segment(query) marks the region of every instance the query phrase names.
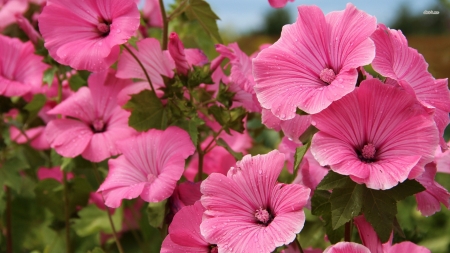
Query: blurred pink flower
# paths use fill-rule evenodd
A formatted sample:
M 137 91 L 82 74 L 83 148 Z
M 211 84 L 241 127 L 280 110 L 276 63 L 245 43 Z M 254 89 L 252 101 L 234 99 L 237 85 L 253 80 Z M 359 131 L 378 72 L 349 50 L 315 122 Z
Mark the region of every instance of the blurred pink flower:
M 323 253 L 375 253 L 373 252 L 372 252 L 366 247 L 360 244 L 352 242 L 340 242 L 338 243 L 327 247 Z
M 42 62 L 43 57 L 34 54 L 34 45 L 30 42 L 23 43 L 18 38 L 11 38 L 0 34 L 0 95 L 9 97 L 16 96 L 22 96 L 29 92 L 33 92 L 40 89 L 42 85 L 43 72 L 50 67 Z
M 403 90 L 382 83 L 377 79 L 371 79 L 362 82 L 360 86 L 353 92 L 332 104 L 320 113 L 312 116 L 312 122 L 320 131 L 312 137 L 311 151 L 315 158 L 322 166 L 329 165 L 332 170 L 343 175 L 349 175 L 356 183 L 365 183 L 368 188 L 375 189 L 389 189 L 409 178 L 415 178 L 423 172 L 425 164 L 433 161 L 435 150 L 438 144 L 438 132 L 432 117 L 418 101 Z
M 28 6 L 28 1 L 26 0 L 0 0 L 0 32 L 5 28 L 10 25 L 17 21 L 15 16 L 18 14 L 22 14 L 27 10 Z
M 62 183 L 63 179 L 63 173 L 59 166 L 57 167 L 49 168 L 42 167 L 38 169 L 37 174 L 38 179 L 41 180 L 47 179 L 49 178 L 54 179 L 61 183 Z M 73 173 L 69 172 L 68 174 L 67 172 L 67 180 L 71 180 L 74 176 Z
M 436 171 L 437 173 L 436 163 L 433 162 L 426 165 L 425 168 L 425 172 L 420 176 L 415 179 L 425 187 L 425 191 L 420 192 L 415 195 L 418 210 L 423 214 L 421 215 L 429 216 L 441 210 L 441 202 L 448 210 L 450 207 L 450 193 L 443 187 L 435 181 Z
M 105 70 L 111 66 L 117 59 L 120 52 L 119 45 L 125 43 L 135 33 L 139 26 L 140 20 L 140 14 L 135 2 L 128 0 L 88 0 L 84 1 L 62 0 L 48 0 L 47 3 L 39 17 L 39 26 L 41 34 L 45 41 L 45 46 L 49 51 L 50 55 L 61 64 L 68 65 L 75 69 L 80 70 L 98 71 Z
M 177 185 L 171 197 L 170 198 L 170 205 L 172 213 L 172 214 L 176 214 L 180 209 L 186 206 L 192 205 L 197 201 L 199 201 L 201 197 L 200 186 L 201 182 L 194 182 L 186 181 Z
M 75 157 L 81 154 L 86 159 L 95 162 L 99 162 L 111 156 L 120 154 L 116 141 L 135 134 L 135 130 L 128 126 L 128 118 L 130 113 L 118 106 L 117 101 L 117 95 L 120 90 L 132 81 L 117 79 L 113 70 L 90 74 L 88 81 L 88 87 L 82 87 L 73 95 L 68 98 L 47 113 L 55 116 L 59 114 L 67 117 L 60 119 L 55 119 L 49 122 L 44 133 L 52 148 L 61 155 L 67 157 Z
M 161 253 L 195 252 L 201 252 L 208 253 L 213 252 L 214 249 L 210 249 L 210 245 L 201 234 L 200 227 L 204 210 L 205 210 L 199 200 L 192 205 L 183 207 L 174 217 L 172 222 L 169 227 L 169 232 L 162 244 Z M 215 252 L 217 252 L 216 248 Z
M 162 14 L 160 7 L 159 0 L 145 0 L 145 3 L 142 11 L 144 19 L 145 19 L 148 26 L 153 27 L 161 28 L 163 27 L 163 23 Z
M 371 36 L 375 43 L 376 49 L 376 55 L 372 65 L 375 71 L 386 77 L 396 80 L 399 85 L 416 97 L 422 103 L 426 106 L 431 108 L 435 108 L 435 113 L 434 118 L 440 134 L 440 143 L 443 148 L 446 148 L 446 144 L 443 138 L 443 133 L 449 122 L 450 104 L 450 92 L 448 88 L 448 79 L 442 79 L 435 80 L 427 70 L 428 66 L 423 56 L 415 49 L 408 47 L 408 43 L 402 32 L 387 28 L 384 24 L 379 24 L 377 29 Z
M 256 94 L 262 107 L 271 110 L 273 114 L 283 120 L 291 119 L 295 116 L 297 107 L 310 114 L 317 113 L 329 106 L 333 102 L 354 90 L 358 75 L 357 68 L 369 64 L 375 56 L 375 47 L 373 42 L 369 37 L 376 28 L 376 18 L 356 9 L 352 4 L 347 4 L 346 10 L 331 12 L 325 16 L 317 6 L 298 6 L 299 17 L 294 24 L 284 26 L 280 39 L 274 44 L 261 52 L 253 61 Z
M 200 228 L 203 236 L 212 244 L 216 244 L 220 252 L 271 252 L 277 247 L 288 244 L 294 240 L 303 227 L 305 220 L 305 215 L 302 209 L 308 200 L 310 190 L 303 186 L 295 184 L 287 184 L 278 183 L 277 179 L 284 165 L 285 159 L 284 155 L 275 150 L 267 154 L 254 156 L 247 155 L 233 167 L 229 170 L 227 176 L 219 173 L 214 173 L 204 180 L 201 186 L 202 197 L 201 201 L 206 210 Z
M 286 5 L 288 1 L 293 2 L 295 1 L 293 0 L 268 0 L 270 5 L 272 6 L 270 7 L 277 8 L 282 8 Z
M 117 158 L 109 160 L 109 172 L 107 177 L 98 190 L 98 192 L 103 192 L 105 199 L 105 204 L 110 207 L 116 208 L 120 206 L 122 199 L 133 199 L 140 195 L 143 200 L 147 202 L 159 202 L 170 197 L 174 190 L 177 182 L 181 177 L 184 171 L 185 159 L 194 153 L 195 148 L 187 132 L 177 127 L 172 126 L 163 131 L 154 129 L 148 131 L 118 142 L 118 149 L 124 154 Z

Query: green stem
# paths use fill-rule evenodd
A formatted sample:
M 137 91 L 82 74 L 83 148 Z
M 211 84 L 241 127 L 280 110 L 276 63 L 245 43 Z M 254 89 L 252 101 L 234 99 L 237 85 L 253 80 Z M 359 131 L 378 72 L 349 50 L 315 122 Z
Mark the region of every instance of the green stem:
M 198 169 L 197 180 L 199 183 L 202 179 L 203 169 L 203 163 L 204 153 L 202 149 L 201 150 L 200 133 L 199 136 L 197 145 L 198 159 L 199 159 L 198 164 Z
M 298 236 L 297 235 L 295 242 L 296 240 L 296 243 L 299 249 L 300 253 L 304 253 L 304 252 L 301 246 Z
M 180 3 L 176 9 L 167 17 L 168 22 L 169 22 L 185 11 L 187 8 L 188 7 L 187 0 L 184 0 L 184 1 Z
M 162 42 L 162 46 L 161 44 L 162 50 L 167 50 L 168 42 L 168 20 L 165 9 L 163 0 L 159 0 L 160 8 L 162 16 L 163 22 L 163 27 Z
M 124 253 L 123 247 L 122 246 L 118 238 L 114 223 L 113 222 L 110 208 L 109 207 L 105 207 L 107 208 L 108 219 L 113 233 L 113 237 L 116 243 L 116 245 L 120 253 Z M 92 163 L 94 168 L 94 172 L 96 179 L 99 185 L 101 182 L 100 175 L 98 171 L 97 165 L 96 163 Z M 105 201 L 103 193 L 102 191 L 101 194 L 103 202 L 105 202 Z
M 66 247 L 66 252 L 70 253 L 72 252 L 70 236 L 70 213 L 69 200 L 67 176 L 67 172 L 63 170 L 63 183 L 64 203 L 65 223 L 65 227 Z
M 223 126 L 217 133 L 211 141 L 206 147 L 204 150 L 204 154 L 208 153 L 211 150 L 209 149 L 213 143 L 215 143 L 218 137 L 224 129 L 223 130 Z
M 12 230 L 12 210 L 11 205 L 12 207 L 11 193 L 10 189 L 7 185 L 5 188 L 6 198 L 7 203 L 6 204 L 6 228 L 7 248 L 7 252 L 9 253 L 13 253 L 13 249 Z
M 131 49 L 124 44 L 122 46 L 127 50 L 138 63 L 141 68 L 143 71 L 145 75 L 147 80 L 149 83 L 151 88 L 156 95 L 156 90 L 155 90 L 150 78 L 147 71 L 146 70 L 142 63 L 137 56 L 133 53 Z
M 351 242 L 351 232 L 353 220 L 351 220 L 345 224 L 345 228 L 344 241 L 349 242 Z

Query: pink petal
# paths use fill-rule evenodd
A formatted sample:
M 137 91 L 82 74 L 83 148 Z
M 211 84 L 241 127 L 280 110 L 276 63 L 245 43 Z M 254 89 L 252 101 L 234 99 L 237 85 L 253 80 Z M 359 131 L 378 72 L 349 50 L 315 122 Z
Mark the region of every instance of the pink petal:
M 138 51 L 134 47 L 129 47 L 132 52 L 137 56 L 144 66 L 150 77 L 150 79 L 155 88 L 164 86 L 164 82 L 161 76 L 162 75 L 172 78 L 174 74 L 172 70 L 174 68 L 169 59 L 161 50 L 159 41 L 153 38 L 147 38 L 137 42 Z M 116 76 L 123 79 L 130 78 L 139 78 L 146 81 L 146 76 L 137 62 L 129 52 L 124 51 L 119 60 Z
M 408 241 L 405 241 L 394 245 L 386 252 L 384 253 L 392 253 L 405 252 L 424 253 L 430 253 L 432 252 L 428 249 L 422 246 L 420 246 Z
M 190 68 L 189 64 L 186 59 L 185 51 L 183 43 L 181 41 L 178 36 L 175 32 L 172 32 L 169 37 L 168 50 L 171 56 L 175 63 L 177 71 L 181 74 L 186 75 L 187 75 L 188 72 Z
M 425 166 L 425 172 L 419 177 L 415 179 L 424 186 L 426 190 L 415 195 L 418 206 L 418 210 L 423 214 L 421 215 L 429 216 L 441 210 L 441 202 L 448 210 L 450 207 L 450 193 L 443 187 L 435 181 L 435 178 L 437 170 L 435 163 L 430 163 Z
M 336 244 L 328 247 L 327 247 L 323 253 L 371 253 L 371 251 L 367 248 L 360 244 L 355 243 L 351 242 L 340 242 Z
M 363 215 L 354 218 L 354 222 L 358 230 L 361 239 L 363 244 L 369 249 L 371 253 L 383 253 L 383 245 L 377 235 L 372 226 L 366 220 Z M 387 242 L 387 244 L 391 244 L 391 242 Z
M 89 126 L 84 123 L 77 120 L 69 119 L 57 119 L 51 121 L 48 123 L 44 133 L 51 147 L 55 149 L 57 153 L 63 156 L 73 158 L 81 154 L 85 149 L 89 143 L 92 137 L 93 133 Z
M 144 17 L 148 20 L 147 22 L 150 27 L 156 27 L 161 28 L 163 27 L 163 23 L 161 11 L 160 7 L 159 2 L 158 0 L 145 0 L 145 3 L 143 9 L 142 9 Z
M 269 0 L 269 5 L 270 3 L 271 7 L 276 8 L 283 8 L 286 4 L 288 1 L 292 2 L 295 0 Z
M 39 180 L 43 180 L 49 178 L 55 179 L 61 183 L 62 183 L 63 179 L 63 173 L 60 167 L 56 167 L 50 168 L 40 167 L 37 172 L 37 176 Z M 74 177 L 73 173 L 67 173 L 67 179 L 70 180 Z
M 0 31 L 1 31 L 9 25 L 15 22 L 15 15 L 18 14 L 22 14 L 27 10 L 28 4 L 26 0 L 10 0 L 8 1 L 3 1 L 0 10 Z
M 48 114 L 55 115 L 62 114 L 60 115 L 69 116 L 75 118 L 80 119 L 87 123 L 93 122 L 96 118 L 95 112 L 94 101 L 92 97 L 91 90 L 87 87 L 81 87 L 77 92 L 62 102 L 52 109 L 47 112 Z

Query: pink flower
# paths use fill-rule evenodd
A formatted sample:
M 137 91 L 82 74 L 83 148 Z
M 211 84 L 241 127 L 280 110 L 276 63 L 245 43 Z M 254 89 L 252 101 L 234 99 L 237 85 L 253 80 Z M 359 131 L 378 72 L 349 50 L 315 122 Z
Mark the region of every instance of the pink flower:
M 429 216 L 441 210 L 441 202 L 448 210 L 450 207 L 450 193 L 443 187 L 434 180 L 437 172 L 436 164 L 434 162 L 426 165 L 425 168 L 425 172 L 420 176 L 416 180 L 425 187 L 425 191 L 423 191 L 415 195 L 418 207 L 416 208 L 423 214 L 421 215 Z
M 375 56 L 375 47 L 373 42 L 369 37 L 376 28 L 376 19 L 363 12 L 358 10 L 352 4 L 347 4 L 345 11 L 331 12 L 325 16 L 317 6 L 298 6 L 299 17 L 294 24 L 284 26 L 280 39 L 275 44 L 264 50 L 253 60 L 254 76 L 256 82 L 255 89 L 259 101 L 262 107 L 271 110 L 273 114 L 283 120 L 291 119 L 295 116 L 297 107 L 310 114 L 317 113 L 329 106 L 333 102 L 354 90 L 358 75 L 357 68 L 369 64 Z
M 109 160 L 109 172 L 107 177 L 98 190 L 98 192 L 103 192 L 105 199 L 105 204 L 110 207 L 116 208 L 120 206 L 122 199 L 133 199 L 140 195 L 143 200 L 147 202 L 159 202 L 171 196 L 178 180 L 181 178 L 184 170 L 185 159 L 194 153 L 195 148 L 187 132 L 177 127 L 169 127 L 164 131 L 152 129 L 137 136 L 134 136 L 119 142 L 118 149 L 124 154 L 115 159 Z
M 48 168 L 42 167 L 38 169 L 37 174 L 38 179 L 41 180 L 47 179 L 49 178 L 54 179 L 61 183 L 62 183 L 63 179 L 63 174 L 62 170 L 58 167 Z M 73 173 L 67 173 L 67 179 L 70 180 L 74 177 Z
M 39 90 L 42 84 L 43 73 L 49 66 L 42 62 L 42 57 L 34 54 L 34 45 L 30 42 L 23 43 L 19 39 L 6 37 L 7 36 L 0 35 L 0 95 L 9 97 L 25 95 L 27 92 Z
M 169 39 L 168 50 L 171 56 L 175 63 L 177 71 L 181 74 L 186 76 L 190 68 L 189 64 L 186 59 L 186 56 L 184 50 L 184 45 L 175 32 L 172 32 L 169 37 Z
M 373 252 L 372 252 L 366 247 L 360 244 L 351 242 L 340 242 L 338 243 L 327 247 L 323 253 L 375 253 Z
M 371 79 L 362 82 L 358 89 L 337 101 L 320 113 L 312 116 L 312 122 L 320 131 L 314 135 L 310 150 L 321 166 L 329 165 L 333 171 L 343 175 L 350 175 L 352 179 L 358 183 L 365 183 L 368 188 L 377 189 L 389 189 L 409 178 L 415 178 L 423 172 L 424 165 L 434 160 L 434 152 L 438 144 L 438 133 L 432 117 L 416 99 L 403 90 L 382 83 L 377 79 Z
M 450 94 L 447 79 L 441 79 L 435 80 L 427 70 L 428 66 L 424 58 L 416 49 L 410 48 L 404 35 L 399 31 L 386 28 L 384 24 L 379 24 L 378 28 L 371 37 L 374 41 L 376 46 L 376 55 L 372 65 L 375 71 L 386 77 L 396 80 L 404 89 L 417 97 L 425 106 L 436 109 L 434 118 L 436 122 L 441 137 L 440 141 L 441 146 L 447 148 L 443 137 L 443 133 L 449 122 L 450 104 Z
M 179 184 L 175 189 L 171 197 L 170 198 L 170 205 L 172 213 L 175 214 L 182 208 L 186 206 L 193 205 L 194 205 L 195 202 L 200 200 L 202 193 L 201 195 L 200 188 L 200 182 L 196 182 L 194 183 L 189 181 L 185 181 L 185 182 Z
M 40 35 L 34 28 L 30 23 L 23 15 L 19 14 L 20 15 L 16 15 L 16 20 L 18 25 L 25 33 L 28 37 L 31 42 L 36 45 L 39 39 L 40 40 L 41 39 L 42 41 L 42 37 Z
M 52 120 L 46 127 L 45 134 L 51 146 L 61 155 L 67 157 L 74 157 L 81 154 L 85 159 L 95 162 L 99 162 L 111 156 L 121 154 L 115 142 L 132 135 L 136 132 L 128 126 L 128 121 L 129 113 L 118 106 L 116 97 L 119 91 L 132 81 L 127 80 L 123 80 L 115 78 L 115 72 L 111 70 L 91 74 L 88 80 L 88 87 L 82 87 L 73 95 L 68 98 L 47 113 L 54 115 L 60 114 L 67 117 L 65 118 Z
M 37 150 L 45 150 L 50 148 L 50 146 L 47 140 L 44 135 L 45 126 L 40 126 L 32 128 L 29 129 L 25 131 L 25 135 L 22 134 L 19 129 L 14 126 L 11 126 L 9 130 L 10 130 L 10 134 L 11 140 L 12 140 L 19 144 L 23 144 L 28 142 L 29 141 L 30 146 Z
M 435 159 L 437 170 L 437 172 L 446 173 L 450 174 L 450 149 L 448 149 L 444 152 L 441 151 L 441 148 L 439 148 L 438 150 L 437 148 L 435 155 Z M 447 142 L 447 148 L 450 143 L 450 141 L 448 144 Z
M 161 28 L 163 27 L 163 23 L 162 14 L 160 7 L 159 0 L 145 0 L 145 3 L 142 11 L 144 17 L 147 22 L 148 26 L 153 27 Z
M 282 170 L 285 159 L 284 155 L 275 150 L 265 155 L 258 155 L 253 157 L 247 155 L 233 167 L 229 170 L 227 176 L 217 173 L 211 174 L 201 185 L 202 196 L 201 201 L 206 210 L 200 228 L 207 241 L 218 246 L 220 252 L 272 252 L 276 247 L 292 242 L 303 227 L 305 220 L 305 215 L 302 209 L 305 205 L 309 196 L 310 190 L 304 186 L 293 184 L 288 185 L 277 182 L 277 178 Z
M 293 0 L 269 0 L 269 5 L 270 3 L 271 7 L 276 8 L 282 8 L 286 5 L 288 1 L 293 2 L 295 1 Z
M 162 244 L 161 253 L 193 252 L 203 252 L 207 253 L 214 252 L 210 248 L 210 244 L 205 240 L 200 231 L 200 226 L 202 219 L 204 208 L 201 203 L 198 201 L 192 205 L 184 207 L 175 215 L 173 220 L 169 227 L 169 232 Z
M 28 4 L 27 0 L 0 0 L 0 32 L 9 25 L 14 23 L 16 20 L 15 15 L 19 14 L 19 15 L 24 13 L 27 9 L 28 8 Z
M 134 1 L 126 0 L 88 0 L 84 1 L 62 0 L 48 0 L 46 5 L 39 17 L 39 25 L 40 31 L 45 41 L 45 46 L 49 51 L 50 55 L 61 64 L 68 65 L 78 70 L 100 71 L 109 68 L 117 59 L 120 52 L 119 45 L 125 43 L 135 33 L 139 26 L 140 20 L 140 15 L 137 6 Z
M 367 252 L 374 253 L 401 253 L 405 252 L 423 253 L 430 253 L 430 251 L 424 247 L 416 245 L 413 243 L 406 241 L 393 245 L 392 244 L 393 235 L 392 232 L 388 242 L 382 244 L 376 233 L 370 224 L 366 220 L 363 215 L 354 218 L 354 222 L 357 228 L 360 235 L 361 240 L 366 247 L 371 251 Z
M 164 54 L 160 47 L 159 41 L 153 38 L 147 38 L 142 40 L 141 40 L 136 43 L 138 50 L 132 47 L 129 47 L 132 52 L 137 56 L 144 66 L 155 89 L 164 86 L 164 82 L 161 76 L 162 75 L 172 78 L 174 74 L 172 69 L 176 66 L 172 63 L 168 54 Z M 120 78 L 138 78 L 147 81 L 146 77 L 144 72 L 138 63 L 128 51 L 124 51 L 121 56 L 118 63 L 116 76 Z
M 307 130 L 310 125 L 311 121 L 311 115 L 295 115 L 293 119 L 287 120 L 281 120 L 273 114 L 270 110 L 266 109 L 262 109 L 262 123 L 271 129 L 278 131 L 282 130 L 285 135 L 289 138 L 293 140 L 298 140 L 301 135 Z

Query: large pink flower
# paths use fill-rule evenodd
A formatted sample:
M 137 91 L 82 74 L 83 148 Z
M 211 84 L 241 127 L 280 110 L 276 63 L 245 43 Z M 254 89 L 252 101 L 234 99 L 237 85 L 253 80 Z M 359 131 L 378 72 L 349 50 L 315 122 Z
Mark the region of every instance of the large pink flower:
M 435 120 L 441 136 L 441 146 L 446 148 L 446 144 L 443 138 L 443 133 L 449 122 L 450 104 L 450 93 L 447 79 L 441 79 L 435 80 L 427 70 L 428 65 L 422 55 L 415 49 L 409 47 L 406 38 L 400 31 L 389 29 L 381 23 L 371 37 L 374 41 L 376 46 L 376 55 L 372 65 L 374 69 L 382 75 L 398 81 L 399 85 L 412 94 L 416 96 L 418 100 L 428 107 L 435 108 Z
M 120 52 L 119 45 L 124 43 L 135 33 L 139 26 L 140 22 L 140 16 L 139 11 L 135 2 L 128 0 L 88 0 L 84 1 L 62 0 L 48 0 L 45 8 L 39 17 L 39 25 L 40 31 L 45 41 L 45 46 L 49 51 L 50 55 L 57 61 L 62 64 L 68 65 L 78 70 L 100 71 L 109 68 L 117 59 Z
M 88 80 L 89 87 L 82 87 L 73 95 L 68 98 L 47 113 L 55 115 L 60 114 L 67 117 L 65 118 L 52 120 L 46 127 L 45 134 L 50 144 L 60 155 L 68 157 L 74 157 L 81 154 L 84 158 L 94 162 L 99 162 L 111 156 L 121 154 L 115 142 L 132 135 L 136 132 L 128 126 L 128 121 L 129 113 L 118 106 L 116 97 L 119 91 L 132 81 L 117 79 L 114 71 L 105 71 L 92 74 Z
M 309 196 L 310 190 L 304 186 L 293 184 L 288 185 L 277 182 L 277 178 L 282 170 L 285 159 L 284 155 L 275 150 L 265 155 L 258 155 L 253 157 L 247 155 L 233 167 L 229 170 L 227 176 L 217 173 L 211 174 L 201 185 L 202 196 L 201 201 L 206 210 L 201 225 L 201 232 L 207 241 L 218 246 L 220 252 L 271 252 L 277 247 L 292 242 L 303 227 L 305 219 L 305 215 L 302 209 L 305 205 Z
M 264 50 L 253 60 L 254 76 L 256 83 L 255 90 L 262 107 L 271 110 L 273 114 L 283 120 L 290 119 L 295 116 L 297 108 L 311 114 L 319 112 L 354 89 L 358 76 L 357 67 L 369 64 L 375 56 L 375 47 L 373 42 L 369 37 L 376 28 L 376 18 L 357 10 L 352 4 L 348 4 L 344 11 L 331 12 L 325 16 L 317 6 L 298 6 L 299 17 L 294 24 L 284 26 L 280 39 L 275 44 Z
M 49 66 L 43 63 L 42 62 L 42 57 L 34 54 L 34 45 L 30 42 L 23 43 L 19 39 L 6 37 L 7 36 L 0 35 L 0 95 L 9 97 L 14 96 L 21 96 L 31 91 L 33 92 L 40 89 L 42 82 L 43 73 Z
M 198 200 L 194 205 L 184 207 L 175 215 L 173 220 L 169 227 L 169 232 L 162 244 L 161 249 L 161 253 L 193 252 L 201 252 L 208 253 L 212 252 L 209 244 L 202 235 L 200 231 L 200 226 L 202 219 L 204 208 Z
M 359 183 L 364 183 L 371 189 L 389 189 L 408 178 L 415 178 L 423 172 L 425 164 L 433 161 L 435 150 L 438 144 L 438 132 L 432 117 L 418 101 L 402 89 L 381 83 L 378 79 L 371 79 L 362 82 L 359 88 L 336 102 L 320 113 L 312 116 L 312 122 L 320 131 L 313 136 L 311 147 L 312 154 L 322 166 L 329 165 L 333 171 L 343 175 L 350 175 L 353 180 Z
M 119 142 L 118 148 L 124 154 L 118 158 L 109 160 L 109 172 L 107 177 L 98 190 L 104 193 L 106 206 L 115 208 L 119 207 L 122 199 L 133 199 L 140 195 L 143 200 L 149 202 L 159 202 L 171 196 L 178 180 L 180 179 L 184 171 L 185 159 L 194 153 L 195 148 L 187 132 L 177 127 L 170 127 L 163 131 L 152 129 L 137 136 L 134 136 Z

